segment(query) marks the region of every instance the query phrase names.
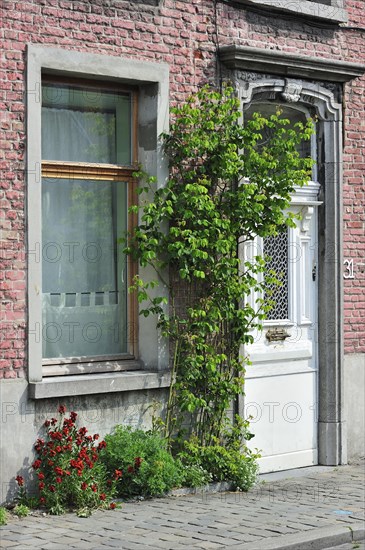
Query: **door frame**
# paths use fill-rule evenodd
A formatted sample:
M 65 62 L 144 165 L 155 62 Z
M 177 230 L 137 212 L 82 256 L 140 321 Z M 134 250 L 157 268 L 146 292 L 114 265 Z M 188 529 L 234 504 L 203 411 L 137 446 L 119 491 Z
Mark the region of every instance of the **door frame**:
M 274 78 L 260 74 L 246 73 L 242 71 L 235 71 L 235 81 L 243 111 L 253 101 L 284 101 L 306 107 L 317 117 L 318 153 L 318 181 L 321 185 L 319 200 L 323 202 L 318 211 L 318 383 L 319 387 L 317 408 L 318 414 L 318 462 L 322 465 L 337 465 L 347 463 L 347 448 L 346 425 L 344 413 L 343 304 L 342 188 L 342 108 L 340 87 L 333 85 L 325 87 L 318 83 L 298 79 Z M 244 410 L 244 396 L 239 399 L 238 408 L 241 415 Z

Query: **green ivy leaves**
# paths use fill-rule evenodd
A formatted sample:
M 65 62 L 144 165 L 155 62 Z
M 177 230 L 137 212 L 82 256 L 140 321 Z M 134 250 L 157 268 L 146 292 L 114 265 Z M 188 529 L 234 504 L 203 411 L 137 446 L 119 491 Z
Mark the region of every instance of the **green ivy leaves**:
M 240 356 L 241 346 L 252 341 L 252 330 L 260 327 L 270 304 L 259 298 L 255 309 L 246 303 L 249 293 L 263 291 L 256 275 L 265 271 L 265 260 L 258 255 L 251 261 L 242 261 L 238 248 L 257 235 L 264 237 L 276 233 L 286 226 L 294 225 L 294 216 L 288 212 L 291 194 L 296 186 L 303 186 L 310 177 L 312 160 L 300 157 L 297 149 L 302 140 L 309 140 L 313 131 L 313 123 L 290 125 L 290 121 L 282 117 L 279 111 L 265 119 L 258 112 L 242 126 L 240 104 L 231 87 L 225 86 L 221 92 L 205 87 L 181 105 L 172 110 L 173 119 L 170 134 L 162 136 L 166 153 L 170 160 L 170 178 L 165 187 L 156 190 L 156 180 L 140 174 L 140 205 L 129 210 L 134 213 L 141 211 L 141 222 L 130 236 L 126 252 L 138 260 L 140 266 L 152 266 L 158 276 L 155 282 L 147 283 L 136 277 L 133 287 L 143 308 L 141 315 L 158 315 L 158 325 L 174 348 L 172 373 L 173 382 L 170 393 L 166 423 L 168 436 L 182 427 L 196 434 L 201 444 L 208 445 L 222 438 L 228 410 L 243 388 L 245 359 Z M 156 296 L 156 285 L 168 268 L 170 275 L 170 309 L 166 311 L 166 299 Z

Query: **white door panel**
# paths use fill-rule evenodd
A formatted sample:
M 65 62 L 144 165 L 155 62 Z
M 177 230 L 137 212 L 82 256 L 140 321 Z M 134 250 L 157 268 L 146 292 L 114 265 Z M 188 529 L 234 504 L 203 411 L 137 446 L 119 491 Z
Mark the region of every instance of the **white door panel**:
M 316 373 L 310 371 L 302 373 L 277 375 L 260 378 L 247 379 L 245 411 L 246 415 L 251 417 L 251 431 L 256 434 L 253 445 L 263 450 L 265 456 L 297 452 L 316 448 L 316 432 L 313 428 L 316 418 L 316 404 L 312 401 L 316 391 Z M 248 394 L 256 398 L 250 401 Z
M 284 255 L 287 262 L 287 272 L 283 277 L 284 283 L 276 298 L 279 303 L 270 319 L 264 322 L 263 332 L 254 334 L 254 344 L 245 347 L 244 353 L 248 354 L 252 364 L 246 369 L 245 396 L 245 417 L 252 416 L 251 431 L 256 435 L 249 443 L 250 447 L 260 449 L 262 457 L 259 461 L 261 472 L 267 472 L 315 464 L 317 460 L 317 385 L 318 381 L 317 336 L 317 201 L 318 185 L 311 183 L 305 190 L 299 190 L 293 198 L 291 211 L 301 213 L 301 220 L 297 220 L 297 226 L 288 230 L 287 240 L 283 239 L 275 241 L 275 246 L 270 245 L 272 250 L 278 247 L 277 266 L 282 265 Z M 262 239 L 257 239 L 246 252 L 246 258 L 265 248 Z M 275 331 L 279 329 L 285 330 L 285 340 L 275 340 L 280 337 Z M 258 296 L 252 295 L 251 300 L 253 306 Z

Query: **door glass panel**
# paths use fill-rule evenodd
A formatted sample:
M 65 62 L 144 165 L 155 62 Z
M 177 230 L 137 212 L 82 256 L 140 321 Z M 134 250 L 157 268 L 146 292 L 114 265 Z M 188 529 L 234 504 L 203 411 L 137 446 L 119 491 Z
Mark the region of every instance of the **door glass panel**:
M 280 118 L 287 119 L 291 122 L 286 128 L 292 128 L 298 122 L 305 124 L 307 120 L 305 113 L 294 108 L 288 107 L 287 105 L 278 103 L 271 102 L 269 103 L 252 103 L 247 111 L 245 111 L 245 118 L 250 119 L 255 112 L 259 112 L 263 117 L 267 118 L 276 113 L 279 108 L 281 112 Z M 298 145 L 297 149 L 302 158 L 311 157 L 312 154 L 311 149 L 311 141 L 303 141 Z M 262 144 L 269 138 L 271 130 L 267 128 L 261 131 L 262 137 Z
M 274 300 L 275 304 L 267 315 L 267 320 L 275 321 L 278 320 L 285 320 L 289 318 L 289 303 L 288 258 L 288 230 L 277 235 L 264 238 L 264 243 L 263 247 L 264 255 L 268 257 L 266 265 L 267 270 L 273 270 L 277 279 L 280 281 L 280 286 L 275 284 L 267 285 L 267 291 L 265 294 L 265 299 Z

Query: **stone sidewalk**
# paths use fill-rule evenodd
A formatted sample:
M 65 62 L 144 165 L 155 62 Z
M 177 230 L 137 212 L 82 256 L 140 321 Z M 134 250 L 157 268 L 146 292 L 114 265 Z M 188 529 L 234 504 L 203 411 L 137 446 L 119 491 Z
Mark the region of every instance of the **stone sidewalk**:
M 70 549 L 105 550 L 109 549 L 128 550 L 187 550 L 191 549 L 214 550 L 230 549 L 235 550 L 314 550 L 337 547 L 348 549 L 365 548 L 361 541 L 365 536 L 364 511 L 364 476 L 365 464 L 354 465 L 335 468 L 317 467 L 261 476 L 259 484 L 248 493 L 225 493 L 213 494 L 201 491 L 196 494 L 125 503 L 121 509 L 110 511 L 98 511 L 88 518 L 79 518 L 73 514 L 62 516 L 32 516 L 22 519 L 13 518 L 0 532 L 0 547 L 22 550 L 63 550 Z

